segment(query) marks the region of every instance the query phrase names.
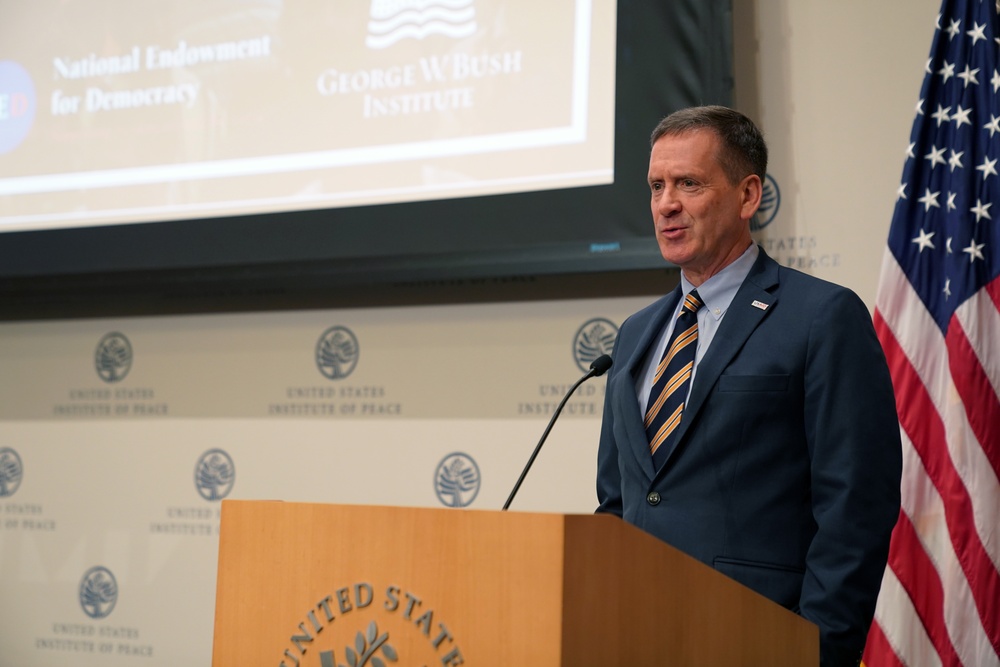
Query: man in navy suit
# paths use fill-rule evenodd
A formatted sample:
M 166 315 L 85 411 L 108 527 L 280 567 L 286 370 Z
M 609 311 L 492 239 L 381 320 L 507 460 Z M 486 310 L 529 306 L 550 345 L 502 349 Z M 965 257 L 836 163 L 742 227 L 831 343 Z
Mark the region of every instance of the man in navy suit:
M 598 511 L 617 515 L 819 625 L 822 667 L 858 664 L 872 617 L 900 501 L 901 445 L 891 379 L 866 306 L 852 291 L 779 265 L 751 240 L 749 224 L 760 204 L 768 151 L 758 128 L 744 115 L 721 106 L 680 110 L 664 119 L 653 133 L 648 177 L 656 236 L 663 258 L 681 268 L 681 284 L 671 293 L 626 320 L 619 330 L 608 386 L 598 458 Z M 681 403 L 658 426 L 655 403 L 672 390 L 661 388 L 665 351 L 679 318 L 686 298 L 698 323 L 690 347 L 693 357 L 675 377 Z

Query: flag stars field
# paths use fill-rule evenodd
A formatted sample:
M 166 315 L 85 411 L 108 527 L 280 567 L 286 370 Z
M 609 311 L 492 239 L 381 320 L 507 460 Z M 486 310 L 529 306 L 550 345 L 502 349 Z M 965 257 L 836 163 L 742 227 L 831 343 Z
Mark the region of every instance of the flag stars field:
M 976 76 L 980 70 L 979 68 L 971 70 L 968 63 L 963 71 L 956 76 L 964 81 L 964 87 L 967 87 L 970 83 L 978 86 L 979 82 Z
M 995 116 L 991 114 L 990 121 L 982 126 L 984 130 L 985 129 L 989 131 L 991 140 L 994 137 L 995 133 L 1000 132 L 1000 117 Z
M 972 45 L 974 46 L 981 39 L 986 40 L 985 32 L 986 24 L 980 25 L 974 22 L 974 28 L 966 32 L 972 39 Z
M 953 39 L 960 31 L 960 20 L 956 19 L 950 23 L 949 28 L 945 30 L 949 35 L 949 39 Z
M 950 152 L 951 154 L 948 161 L 949 166 L 952 172 L 957 168 L 965 168 L 961 161 L 962 156 L 964 156 L 964 151 L 958 152 L 957 153 L 953 148 Z
M 983 180 L 985 181 L 989 175 L 998 175 L 995 166 L 998 160 L 989 160 L 989 158 L 984 156 L 983 163 L 975 169 L 983 172 Z
M 935 207 L 940 208 L 940 205 L 937 200 L 940 193 L 940 191 L 936 192 L 931 192 L 928 187 L 923 196 L 918 199 L 920 203 L 924 204 L 925 212 L 930 210 L 930 208 Z
M 970 257 L 970 263 L 974 263 L 977 259 L 984 260 L 985 258 L 982 251 L 986 244 L 976 244 L 974 240 L 970 240 L 970 245 L 963 250 L 963 252 L 968 253 Z
M 937 164 L 945 164 L 946 162 L 943 156 L 947 149 L 943 148 L 939 149 L 932 146 L 930 152 L 923 157 L 931 162 L 931 166 L 932 170 Z
M 980 199 L 977 198 L 975 206 L 969 210 L 971 213 L 975 214 L 977 224 L 984 217 L 988 219 L 991 219 L 988 209 L 992 206 L 992 203 L 983 204 Z
M 943 83 L 947 83 L 948 79 L 955 75 L 955 65 L 944 61 L 942 68 L 937 72 L 943 77 Z
M 935 233 L 936 232 L 928 232 L 922 229 L 917 237 L 911 240 L 919 246 L 919 253 L 928 248 L 933 249 L 935 248 L 931 240 Z
M 963 108 L 959 105 L 956 109 L 955 113 L 950 118 L 955 122 L 956 128 L 960 128 L 963 123 L 971 126 L 971 122 L 969 119 L 969 115 L 971 111 L 971 108 Z

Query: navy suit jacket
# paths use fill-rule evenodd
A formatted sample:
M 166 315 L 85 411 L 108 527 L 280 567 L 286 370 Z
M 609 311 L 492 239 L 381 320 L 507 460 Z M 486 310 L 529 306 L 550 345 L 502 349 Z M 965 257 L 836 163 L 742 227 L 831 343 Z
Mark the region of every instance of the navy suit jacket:
M 617 515 L 819 625 L 822 665 L 857 664 L 863 649 L 887 557 L 890 535 L 900 508 L 901 445 L 893 391 L 887 365 L 865 304 L 850 290 L 779 265 L 762 251 L 732 302 L 699 366 L 673 448 L 660 470 L 654 470 L 635 388 L 649 349 L 655 345 L 682 294 L 679 288 L 626 320 L 619 330 L 608 383 L 598 461 L 598 511 Z

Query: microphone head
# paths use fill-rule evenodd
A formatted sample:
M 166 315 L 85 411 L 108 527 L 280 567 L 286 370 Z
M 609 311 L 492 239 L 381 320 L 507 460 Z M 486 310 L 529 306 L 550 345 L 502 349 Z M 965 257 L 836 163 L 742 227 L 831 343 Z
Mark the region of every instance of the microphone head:
M 612 367 L 613 363 L 612 357 L 606 354 L 597 358 L 591 363 L 590 368 L 592 372 L 592 376 L 597 377 L 602 375 L 608 371 Z

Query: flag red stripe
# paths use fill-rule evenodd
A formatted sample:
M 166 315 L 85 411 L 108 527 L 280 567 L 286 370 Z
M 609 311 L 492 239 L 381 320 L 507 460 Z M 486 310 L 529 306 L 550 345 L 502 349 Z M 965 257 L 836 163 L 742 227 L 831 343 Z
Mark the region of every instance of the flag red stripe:
M 1000 618 L 1000 576 L 985 550 L 975 529 L 971 498 L 952 464 L 946 443 L 944 426 L 936 407 L 917 373 L 885 322 L 876 311 L 875 328 L 888 360 L 896 395 L 897 408 L 901 425 L 911 440 L 944 504 L 946 523 L 955 552 L 971 588 L 977 609 L 988 637 L 995 651 L 1000 652 L 1000 627 L 988 620 Z
M 940 578 L 934 564 L 929 558 L 909 517 L 902 510 L 893 533 L 889 559 L 889 565 L 910 598 L 919 617 L 944 666 L 961 665 L 961 661 L 951 641 L 943 615 L 944 605 L 944 593 Z
M 1000 478 L 1000 402 L 987 375 L 980 364 L 975 351 L 957 319 L 953 319 L 947 331 L 946 342 L 952 379 L 964 405 L 969 423 L 975 436 L 990 462 L 996 475 Z
M 863 667 L 906 667 L 896 654 L 879 625 L 875 622 L 869 632 L 863 659 Z

